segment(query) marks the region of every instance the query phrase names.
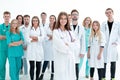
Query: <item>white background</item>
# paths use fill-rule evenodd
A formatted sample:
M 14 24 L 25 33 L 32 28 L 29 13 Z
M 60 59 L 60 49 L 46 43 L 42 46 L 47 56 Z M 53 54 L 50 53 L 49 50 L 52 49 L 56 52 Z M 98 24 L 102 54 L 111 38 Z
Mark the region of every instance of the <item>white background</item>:
M 45 12 L 47 13 L 48 17 L 52 14 L 57 16 L 61 11 L 67 11 L 65 12 L 70 13 L 72 9 L 77 9 L 79 12 L 79 21 L 81 24 L 83 20 L 86 16 L 90 16 L 92 19 L 93 20 L 97 20 L 101 22 L 99 23 L 101 23 L 107 19 L 105 15 L 105 12 L 106 8 L 110 7 L 111 8 L 114 10 L 114 16 L 115 20 L 116 20 L 120 21 L 120 9 L 119 4 L 120 6 L 120 1 L 118 0 L 0 0 L 0 23 L 3 23 L 3 12 L 6 11 L 10 11 L 11 13 L 11 20 L 15 18 L 17 18 L 15 17 L 19 14 L 25 15 L 23 14 L 29 14 L 31 17 L 35 15 L 36 16 L 40 17 L 40 13 L 44 11 Z M 120 72 L 118 72 L 118 70 L 120 71 L 120 69 L 117 69 L 117 76 Z M 118 47 L 119 51 L 119 55 L 120 53 L 120 47 Z M 120 59 L 118 62 L 118 65 L 120 65 Z M 120 77 L 118 77 L 116 78 L 120 80 Z M 47 19 L 48 21 L 48 18 Z
M 120 5 L 119 0 L 0 0 L 0 23 L 4 22 L 3 21 L 2 16 L 4 11 L 7 10 L 11 12 L 11 17 L 12 19 L 16 17 L 16 15 L 20 14 L 25 15 L 23 14 L 28 14 L 32 16 L 35 15 L 40 17 L 40 13 L 44 11 L 45 12 L 48 14 L 48 18 L 49 16 L 49 15 L 53 14 L 57 16 L 58 15 L 60 11 L 65 11 L 69 13 L 70 13 L 72 9 L 76 9 L 78 10 L 80 15 L 79 14 L 80 18 L 79 16 L 79 21 L 82 22 L 82 21 L 86 16 L 90 16 L 93 20 L 97 20 L 101 22 L 103 22 L 106 18 L 105 14 L 103 13 L 105 13 L 105 9 L 109 7 L 113 9 L 114 11 L 114 17 L 116 20 L 120 20 L 120 8 L 118 6 Z

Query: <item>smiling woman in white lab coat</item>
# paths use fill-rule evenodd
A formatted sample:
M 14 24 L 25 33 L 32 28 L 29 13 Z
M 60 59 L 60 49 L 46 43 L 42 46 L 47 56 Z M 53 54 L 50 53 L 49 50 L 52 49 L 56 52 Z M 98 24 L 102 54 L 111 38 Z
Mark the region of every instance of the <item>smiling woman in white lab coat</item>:
M 72 47 L 75 47 L 75 43 L 78 41 L 73 37 L 75 37 L 71 30 L 70 29 L 70 25 L 68 19 L 67 13 L 65 12 L 61 12 L 58 17 L 58 20 L 57 20 L 55 28 L 53 32 L 53 42 L 54 56 L 55 76 L 55 80 L 75 80 L 75 65 L 74 65 L 75 63 L 73 50 L 74 48 Z M 76 46 L 77 48 L 77 45 Z M 79 45 L 78 46 L 79 48 Z
M 36 80 L 38 80 L 38 79 L 40 72 L 41 66 L 41 62 L 43 59 L 43 50 L 42 43 L 44 39 L 44 32 L 43 28 L 39 26 L 39 24 L 40 22 L 38 17 L 36 16 L 35 15 L 32 19 L 32 26 L 28 35 L 27 38 L 28 45 L 27 50 L 27 59 L 29 60 L 30 66 L 30 76 L 31 80 L 34 80 L 34 67 L 36 62 Z
M 90 37 L 89 41 L 88 54 L 88 59 L 90 60 L 88 60 L 90 68 L 90 75 L 91 79 L 89 80 L 95 80 L 93 79 L 94 73 L 94 68 L 97 68 L 98 72 L 99 80 L 102 80 L 103 77 L 102 74 L 104 66 L 104 64 L 103 51 L 105 44 L 106 40 L 105 42 L 105 36 L 104 35 L 100 30 L 100 23 L 97 21 L 93 21 L 92 26 L 92 28 Z

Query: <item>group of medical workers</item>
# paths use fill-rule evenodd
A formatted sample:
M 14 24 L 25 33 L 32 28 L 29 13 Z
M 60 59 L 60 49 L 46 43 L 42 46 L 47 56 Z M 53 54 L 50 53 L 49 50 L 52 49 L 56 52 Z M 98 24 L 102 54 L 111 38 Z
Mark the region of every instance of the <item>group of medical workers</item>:
M 120 42 L 120 22 L 116 21 L 115 20 L 113 16 L 114 12 L 112 8 L 107 8 L 105 11 L 105 15 L 107 16 L 107 20 L 101 24 L 100 23 L 100 22 L 96 20 L 92 21 L 93 20 L 89 17 L 85 17 L 83 21 L 82 26 L 79 22 L 79 12 L 75 9 L 72 10 L 70 14 L 61 11 L 56 19 L 55 15 L 49 15 L 49 23 L 46 22 L 47 15 L 44 11 L 40 14 L 41 22 L 38 16 L 33 16 L 32 18 L 27 14 L 23 16 L 21 15 L 17 15 L 16 19 L 12 19 L 10 23 L 11 14 L 8 10 L 3 13 L 3 17 L 4 21 L 3 24 L 0 24 L 0 80 L 6 80 L 6 61 L 8 58 L 9 64 L 9 70 L 10 80 L 19 80 L 19 75 L 24 73 L 24 75 L 28 75 L 29 73 L 30 79 L 31 80 L 43 80 L 46 69 L 50 69 L 51 73 L 50 78 L 50 80 L 78 80 L 80 79 L 79 74 L 80 71 L 84 60 L 84 56 L 87 55 L 87 59 L 85 64 L 85 77 L 90 79 L 91 80 L 95 80 L 94 77 L 94 72 L 96 68 L 98 71 L 98 80 L 106 80 L 106 69 L 107 63 L 110 63 L 110 71 L 111 75 L 110 80 L 115 80 L 116 67 L 116 63 L 118 59 L 118 55 L 117 48 Z M 29 62 L 30 67 L 28 72 L 28 66 L 27 62 Z

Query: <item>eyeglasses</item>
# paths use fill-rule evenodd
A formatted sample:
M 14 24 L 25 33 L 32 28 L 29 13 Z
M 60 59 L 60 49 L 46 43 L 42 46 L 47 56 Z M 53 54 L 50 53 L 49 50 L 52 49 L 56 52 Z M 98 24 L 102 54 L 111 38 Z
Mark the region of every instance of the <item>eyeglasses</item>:
M 38 22 L 38 20 L 33 20 L 33 22 Z
M 72 14 L 72 16 L 78 16 L 78 14 Z

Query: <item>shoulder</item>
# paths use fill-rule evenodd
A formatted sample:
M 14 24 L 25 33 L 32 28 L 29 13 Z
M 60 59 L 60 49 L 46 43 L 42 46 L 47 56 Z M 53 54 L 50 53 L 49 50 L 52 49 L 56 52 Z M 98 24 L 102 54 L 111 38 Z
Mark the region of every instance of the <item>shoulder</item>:
M 102 22 L 102 26 L 106 25 L 107 23 L 107 21 L 103 21 L 105 22 Z
M 105 36 L 105 34 L 101 31 L 99 32 L 102 34 L 100 35 Z
M 120 25 L 120 22 L 116 21 L 113 22 L 115 23 L 113 24 Z
M 22 30 L 24 27 L 24 25 L 23 25 L 19 27 L 19 30 Z
M 10 33 L 12 32 L 8 31 L 7 30 L 6 35 L 10 35 Z
M 1 25 L 0 23 L 0 28 L 5 25 L 4 24 L 3 22 Z
M 54 29 L 53 32 L 54 33 L 58 33 L 58 29 Z

